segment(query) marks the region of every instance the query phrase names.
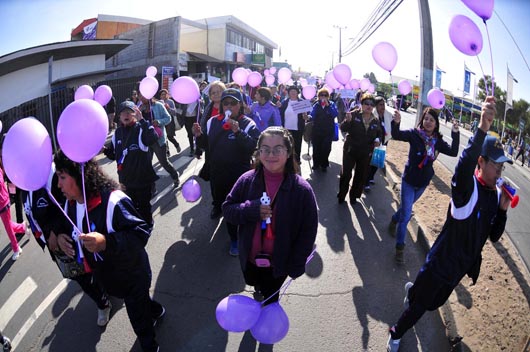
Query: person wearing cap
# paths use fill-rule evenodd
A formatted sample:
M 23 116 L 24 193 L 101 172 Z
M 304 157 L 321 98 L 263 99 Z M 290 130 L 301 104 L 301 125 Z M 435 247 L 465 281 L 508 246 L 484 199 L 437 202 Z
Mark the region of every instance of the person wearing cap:
M 131 199 L 135 207 L 146 222 L 152 227 L 154 224 L 152 214 L 150 201 L 151 197 L 151 190 L 158 177 L 152 166 L 152 157 L 149 151 L 149 147 L 158 142 L 158 136 L 154 129 L 143 117 L 140 111 L 132 101 L 124 101 L 119 106 L 117 111 L 120 119 L 120 125 L 112 136 L 111 141 L 104 149 L 104 154 L 111 160 L 115 160 L 117 164 L 117 170 L 119 181 L 124 187 L 124 191 Z
M 202 128 L 197 122 L 193 126 L 193 131 L 198 146 L 206 150 L 207 155 L 210 165 L 210 178 L 213 202 L 213 207 L 210 216 L 213 220 L 222 214 L 221 207 L 226 197 L 239 177 L 251 168 L 251 160 L 256 147 L 260 132 L 253 120 L 244 115 L 244 103 L 242 94 L 238 89 L 230 88 L 223 91 L 221 98 L 221 102 L 219 114 L 211 117 Z M 229 253 L 234 256 L 238 256 L 237 235 L 237 226 L 227 221 L 226 223 L 231 242 Z
M 507 210 L 510 203 L 510 197 L 496 185 L 506 162 L 513 163 L 504 154 L 502 143 L 496 137 L 486 135 L 495 117 L 496 110 L 494 97 L 487 97 L 482 106 L 481 118 L 477 129 L 460 156 L 451 184 L 451 199 L 445 224 L 427 256 L 424 264 L 417 275 L 414 283 L 408 282 L 405 286 L 406 295 L 404 300 L 405 310 L 396 324 L 391 327 L 387 347 L 387 351 L 398 351 L 401 337 L 418 321 L 427 310 L 434 310 L 442 306 L 456 287 L 466 274 L 476 283 L 478 278 L 482 259 L 481 252 L 488 238 L 493 242 L 498 241 L 504 231 L 507 219 Z
M 256 101 L 251 105 L 250 110 L 250 115 L 256 124 L 261 133 L 267 128 L 273 126 L 281 126 L 281 122 L 280 113 L 277 106 L 271 102 L 271 97 L 272 97 L 270 89 L 265 87 L 259 87 L 256 91 L 254 97 Z
M 396 140 L 408 142 L 410 146 L 408 157 L 402 177 L 399 208 L 392 216 L 389 226 L 389 231 L 391 235 L 396 237 L 396 245 L 395 260 L 400 264 L 404 262 L 405 241 L 407 232 L 407 226 L 410 220 L 414 203 L 421 197 L 434 175 L 433 164 L 439 153 L 454 157 L 458 155 L 460 136 L 457 120 L 453 124 L 451 135 L 452 141 L 451 145 L 444 141 L 442 135 L 439 131 L 439 119 L 437 111 L 430 107 L 426 107 L 423 111 L 421 119 L 416 128 L 405 130 L 400 130 L 401 117 L 397 109 L 395 113 L 394 119 L 391 123 L 392 137 Z
M 301 164 L 301 148 L 305 124 L 308 118 L 307 112 L 296 114 L 292 108 L 292 104 L 302 100 L 299 96 L 301 90 L 296 86 L 288 86 L 288 99 L 283 100 L 280 107 L 280 113 L 282 125 L 285 128 L 290 132 L 294 140 L 294 148 L 296 161 Z

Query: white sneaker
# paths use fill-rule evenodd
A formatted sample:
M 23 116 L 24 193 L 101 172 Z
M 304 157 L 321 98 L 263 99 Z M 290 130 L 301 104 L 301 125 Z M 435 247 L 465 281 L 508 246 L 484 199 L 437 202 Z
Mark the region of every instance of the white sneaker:
M 389 333 L 389 336 L 387 344 L 387 352 L 397 352 L 399 351 L 400 339 L 395 339 L 397 340 L 392 339 L 391 335 Z
M 404 304 L 405 309 L 408 309 L 409 307 L 409 301 L 408 294 L 410 289 L 413 285 L 413 283 L 411 282 L 407 282 L 405 285 L 405 296 L 403 304 Z
M 14 252 L 12 256 L 12 260 L 15 261 L 19 258 L 23 251 L 21 250 L 23 249 L 19 247 L 19 250 Z
M 112 307 L 111 303 L 109 301 L 108 307 L 104 309 L 98 309 L 98 313 L 97 324 L 98 326 L 103 327 L 107 325 L 110 319 L 110 314 Z

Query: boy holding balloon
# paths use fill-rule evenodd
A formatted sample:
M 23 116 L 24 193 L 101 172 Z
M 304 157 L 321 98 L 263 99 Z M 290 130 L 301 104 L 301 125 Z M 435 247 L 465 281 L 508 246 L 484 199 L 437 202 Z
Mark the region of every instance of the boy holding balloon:
M 395 325 L 391 327 L 386 351 L 398 351 L 401 338 L 409 329 L 413 327 L 427 310 L 433 311 L 443 305 L 455 288 L 466 274 L 475 282 L 478 278 L 482 259 L 481 253 L 487 239 L 494 242 L 499 240 L 504 230 L 507 219 L 507 210 L 510 203 L 510 196 L 495 184 L 501 176 L 504 162 L 513 163 L 505 156 L 500 140 L 486 134 L 494 119 L 496 110 L 494 97 L 487 97 L 482 106 L 482 113 L 478 127 L 461 156 L 452 179 L 452 196 L 445 223 L 416 278 L 414 283 L 408 282 L 405 286 L 406 294 L 404 302 L 405 310 Z

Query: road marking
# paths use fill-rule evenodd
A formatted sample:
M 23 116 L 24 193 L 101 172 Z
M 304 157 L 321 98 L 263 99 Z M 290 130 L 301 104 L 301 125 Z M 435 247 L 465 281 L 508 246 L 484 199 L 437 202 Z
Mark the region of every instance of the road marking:
M 63 279 L 45 299 L 41 303 L 37 308 L 26 321 L 22 327 L 15 336 L 12 341 L 13 349 L 17 348 L 16 347 L 30 329 L 34 323 L 42 314 L 46 310 L 50 304 L 56 300 L 56 299 L 68 285 L 68 280 Z
M 24 303 L 32 293 L 36 290 L 37 286 L 35 282 L 31 277 L 27 277 L 11 295 L 0 309 L 0 326 L 3 330 L 6 327 L 17 311 Z
M 517 189 L 520 189 L 520 187 L 515 184 L 509 177 L 506 176 L 502 178 L 506 179 L 511 186 Z
M 201 168 L 203 164 L 204 163 L 195 161 L 196 164 L 193 168 L 189 169 L 179 176 L 180 181 L 181 179 L 181 185 L 179 186 L 182 186 L 182 180 L 186 180 L 192 176 L 198 168 L 200 171 L 200 166 Z M 174 190 L 173 184 L 171 182 L 171 184 L 164 188 L 161 192 L 156 195 L 156 197 L 152 198 L 150 202 L 152 206 L 158 202 L 158 201 L 170 192 Z M 179 168 L 182 164 L 186 163 L 183 161 L 180 165 L 175 168 Z M 180 158 L 179 161 L 181 160 Z

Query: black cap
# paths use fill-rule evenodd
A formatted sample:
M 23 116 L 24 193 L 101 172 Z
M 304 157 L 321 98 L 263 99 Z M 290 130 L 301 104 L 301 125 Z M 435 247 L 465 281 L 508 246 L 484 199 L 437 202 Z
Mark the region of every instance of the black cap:
M 135 104 L 131 101 L 125 101 L 121 103 L 117 111 L 118 116 L 123 110 L 128 109 L 129 109 L 134 112 L 135 110 L 134 111 Z
M 236 89 L 232 88 L 230 88 L 225 90 L 224 90 L 221 97 L 221 101 L 228 97 L 230 97 L 234 99 L 239 102 L 241 102 L 243 99 L 240 91 Z

